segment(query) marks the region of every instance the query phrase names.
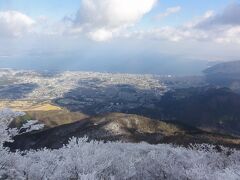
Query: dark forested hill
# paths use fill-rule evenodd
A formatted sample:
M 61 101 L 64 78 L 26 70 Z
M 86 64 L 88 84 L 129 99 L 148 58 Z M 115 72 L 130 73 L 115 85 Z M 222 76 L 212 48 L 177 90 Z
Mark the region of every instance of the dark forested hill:
M 235 91 L 239 93 L 240 91 L 240 61 L 235 61 L 231 62 L 227 62 L 218 64 L 207 69 L 203 72 L 205 73 L 207 82 L 211 83 L 210 84 L 219 86 L 224 87 L 228 87 Z
M 240 61 L 231 61 L 233 62 L 229 62 L 221 63 L 217 64 L 205 70 L 204 72 L 208 74 L 214 74 L 218 73 L 227 74 L 239 74 L 240 72 Z
M 240 103 L 240 95 L 231 91 L 230 89 L 226 88 L 212 88 L 205 87 L 201 88 L 195 88 L 181 89 L 169 92 L 163 96 L 160 106 L 163 107 L 163 113 L 166 119 L 170 119 L 190 125 L 196 127 L 216 132 L 228 133 L 229 134 L 240 135 L 240 109 L 239 111 Z

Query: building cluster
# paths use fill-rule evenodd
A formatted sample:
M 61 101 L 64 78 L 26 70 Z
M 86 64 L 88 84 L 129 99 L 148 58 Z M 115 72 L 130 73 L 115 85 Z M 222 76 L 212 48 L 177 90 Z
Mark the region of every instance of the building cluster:
M 30 92 L 23 97 L 29 99 L 43 99 L 41 100 L 50 99 L 54 99 L 62 97 L 67 93 L 79 87 L 87 86 L 87 88 L 101 88 L 111 86 L 122 85 L 126 85 L 134 87 L 140 90 L 151 90 L 157 93 L 161 94 L 167 89 L 165 85 L 161 83 L 159 79 L 152 75 L 143 75 L 127 74 L 107 73 L 89 72 L 69 71 L 58 73 L 46 73 L 44 74 L 33 71 L 25 71 L 6 69 L 0 70 L 0 75 L 1 79 L 6 79 L 6 83 L 11 81 L 11 84 L 15 84 L 20 86 L 24 86 L 26 84 L 34 84 L 35 88 Z

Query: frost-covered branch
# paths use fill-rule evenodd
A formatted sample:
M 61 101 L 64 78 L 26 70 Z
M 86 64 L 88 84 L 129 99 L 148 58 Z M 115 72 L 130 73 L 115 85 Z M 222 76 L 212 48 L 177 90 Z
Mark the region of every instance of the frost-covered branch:
M 25 131 L 23 132 L 29 132 L 38 130 L 43 129 L 45 125 L 44 124 L 40 124 L 38 120 L 32 120 L 28 121 L 24 124 L 23 125 L 20 129 L 19 132 Z
M 15 112 L 10 109 L 1 109 L 0 112 L 0 147 L 2 143 L 7 141 L 11 141 L 11 138 L 17 134 L 18 132 L 18 130 L 16 129 L 9 129 L 8 126 L 13 119 L 19 116 L 23 116 L 25 114 L 21 112 Z
M 200 146 L 189 149 L 181 147 L 174 147 L 170 145 L 161 144 L 157 145 L 150 145 L 146 143 L 138 143 L 140 144 L 113 142 L 105 143 L 96 141 L 88 142 L 86 138 L 79 139 L 77 138 L 72 138 L 69 143 L 61 149 L 53 150 L 44 149 L 37 151 L 28 151 L 23 154 L 19 152 L 13 153 L 2 147 L 3 140 L 9 140 L 11 137 L 7 128 L 7 123 L 2 123 L 17 115 L 9 111 L 0 111 L 1 120 L 0 133 L 1 142 L 0 151 L 0 179 L 27 179 L 32 180 L 49 179 L 54 180 L 77 179 L 150 179 L 192 179 L 196 180 L 205 179 L 222 179 L 235 180 L 240 179 L 239 171 L 240 167 L 240 152 L 236 150 L 232 150 L 230 155 L 226 149 L 220 153 L 216 151 L 209 145 Z M 34 125 L 37 121 L 34 121 L 24 125 L 27 127 Z

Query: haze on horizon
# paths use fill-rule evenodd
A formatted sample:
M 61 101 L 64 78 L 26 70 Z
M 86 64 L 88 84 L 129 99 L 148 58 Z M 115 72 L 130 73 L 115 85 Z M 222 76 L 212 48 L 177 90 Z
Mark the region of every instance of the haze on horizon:
M 182 0 L 177 1 L 169 0 L 74 0 L 70 2 L 66 0 L 59 1 L 55 0 L 50 1 L 44 0 L 40 1 L 22 0 L 0 0 L 0 67 L 45 70 L 75 70 L 146 73 L 187 75 L 192 74 L 200 74 L 202 70 L 212 63 L 226 61 L 240 60 L 240 0 L 235 0 L 192 1 Z

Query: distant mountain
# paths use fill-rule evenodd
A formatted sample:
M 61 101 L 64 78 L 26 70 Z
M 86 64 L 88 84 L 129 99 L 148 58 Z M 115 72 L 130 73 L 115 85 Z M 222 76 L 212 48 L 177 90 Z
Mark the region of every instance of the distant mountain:
M 91 140 L 113 141 L 134 142 L 139 142 L 144 141 L 152 144 L 165 143 L 170 143 L 187 146 L 193 143 L 207 143 L 219 145 L 223 145 L 233 147 L 240 148 L 240 139 L 234 138 L 230 136 L 225 136 L 217 134 L 209 133 L 193 128 L 192 128 L 175 123 L 168 123 L 147 118 L 141 116 L 117 113 L 112 113 L 107 115 L 94 117 L 83 120 L 70 124 L 60 126 L 38 132 L 27 133 L 14 137 L 14 142 L 4 144 L 14 150 L 18 149 L 23 150 L 45 148 L 43 147 L 52 148 L 59 148 L 68 143 L 68 142 L 71 137 L 82 137 L 87 136 Z
M 204 73 L 209 74 L 218 74 L 216 73 L 222 74 L 220 73 L 225 74 L 240 74 L 240 61 L 233 61 L 231 62 L 226 62 L 217 64 L 205 70 Z
M 240 92 L 240 61 L 235 61 L 231 62 L 227 62 L 218 64 L 211 67 L 205 70 L 204 73 L 206 76 L 206 80 L 212 85 L 214 85 L 224 87 L 228 87 L 235 91 L 236 92 Z

